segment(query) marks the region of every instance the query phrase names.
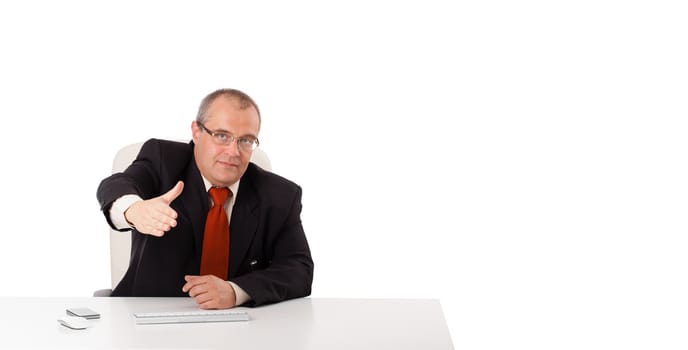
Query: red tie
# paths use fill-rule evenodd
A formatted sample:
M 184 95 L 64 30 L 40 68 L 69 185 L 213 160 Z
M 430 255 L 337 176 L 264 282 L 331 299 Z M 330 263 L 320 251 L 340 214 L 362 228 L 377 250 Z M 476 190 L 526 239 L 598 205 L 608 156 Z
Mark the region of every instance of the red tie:
M 211 197 L 213 201 L 213 205 L 209 210 L 205 226 L 204 233 L 200 272 L 201 275 L 212 274 L 224 280 L 227 280 L 228 267 L 229 263 L 229 249 L 230 245 L 229 226 L 228 218 L 223 205 L 231 193 L 227 187 L 222 188 L 212 187 L 209 191 Z

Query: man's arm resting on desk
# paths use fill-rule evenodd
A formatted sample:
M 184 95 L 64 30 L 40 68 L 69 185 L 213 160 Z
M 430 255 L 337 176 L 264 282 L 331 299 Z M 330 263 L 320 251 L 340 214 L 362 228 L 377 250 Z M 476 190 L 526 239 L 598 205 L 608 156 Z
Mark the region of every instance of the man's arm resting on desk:
M 226 309 L 241 305 L 251 298 L 239 287 L 234 283 L 230 281 L 225 281 L 213 275 L 205 275 L 201 276 L 191 275 L 184 276 L 186 282 L 182 289 L 183 293 L 188 293 L 202 309 Z

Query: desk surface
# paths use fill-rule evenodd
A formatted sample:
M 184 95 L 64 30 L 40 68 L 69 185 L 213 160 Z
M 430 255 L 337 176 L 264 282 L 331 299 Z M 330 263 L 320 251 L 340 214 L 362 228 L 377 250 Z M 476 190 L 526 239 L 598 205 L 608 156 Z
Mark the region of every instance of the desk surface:
M 232 322 L 189 324 L 136 325 L 131 313 L 138 312 L 179 311 L 198 310 L 191 298 L 38 298 L 4 297 L 0 299 L 0 319 L 0 349 L 31 348 L 60 348 L 189 349 L 415 349 L 454 349 L 439 301 L 422 299 L 334 299 L 304 298 L 256 308 L 236 308 L 248 312 L 252 320 L 245 322 Z M 93 321 L 95 326 L 84 330 L 72 330 L 60 325 L 56 320 L 65 314 L 65 309 L 71 307 L 88 307 L 100 313 L 102 319 Z

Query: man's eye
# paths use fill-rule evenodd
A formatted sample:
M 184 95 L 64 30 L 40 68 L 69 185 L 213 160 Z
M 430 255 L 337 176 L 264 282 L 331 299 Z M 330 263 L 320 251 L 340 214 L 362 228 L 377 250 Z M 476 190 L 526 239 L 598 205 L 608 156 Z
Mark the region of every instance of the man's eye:
M 242 138 L 238 139 L 238 142 L 242 144 L 249 145 L 253 143 L 253 140 L 249 138 Z
M 225 141 L 229 138 L 228 134 L 222 133 L 215 133 L 214 136 L 217 140 L 221 141 Z

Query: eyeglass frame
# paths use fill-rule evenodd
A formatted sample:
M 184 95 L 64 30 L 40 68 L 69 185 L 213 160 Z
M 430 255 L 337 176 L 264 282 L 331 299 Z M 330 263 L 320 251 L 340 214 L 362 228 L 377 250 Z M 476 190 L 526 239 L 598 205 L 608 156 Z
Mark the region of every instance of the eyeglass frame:
M 257 148 L 260 144 L 259 139 L 251 136 L 252 137 L 241 136 L 243 137 L 237 137 L 228 132 L 224 131 L 211 130 L 206 127 L 202 122 L 196 120 L 196 123 L 201 129 L 207 133 L 212 137 L 213 143 L 220 145 L 227 146 L 232 144 L 236 139 L 237 143 L 238 149 L 247 152 L 251 152 Z M 228 141 L 219 140 L 217 135 L 225 135 Z M 250 145 L 250 149 L 244 149 L 242 145 Z

